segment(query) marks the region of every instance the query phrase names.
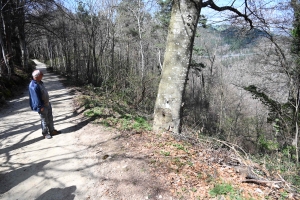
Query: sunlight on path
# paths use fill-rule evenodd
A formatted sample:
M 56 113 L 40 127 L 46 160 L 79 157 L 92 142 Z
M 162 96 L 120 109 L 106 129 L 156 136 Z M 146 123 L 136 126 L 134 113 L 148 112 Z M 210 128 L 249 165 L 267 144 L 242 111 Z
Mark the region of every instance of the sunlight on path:
M 73 134 L 76 129 L 76 118 L 73 114 L 73 107 L 72 103 L 73 97 L 65 87 L 59 82 L 59 78 L 55 75 L 47 72 L 44 64 L 37 61 L 34 61 L 38 64 L 37 69 L 41 69 L 44 73 L 43 81 L 49 93 L 53 109 L 54 121 L 56 130 L 62 130 L 63 134 L 55 136 L 51 139 L 43 139 L 40 126 L 40 119 L 38 113 L 31 111 L 28 98 L 28 89 L 18 98 L 10 101 L 6 107 L 0 111 L 0 189 L 0 199 L 79 199 L 83 199 L 81 189 L 86 181 L 78 169 L 80 167 L 81 149 L 73 146 L 76 140 Z

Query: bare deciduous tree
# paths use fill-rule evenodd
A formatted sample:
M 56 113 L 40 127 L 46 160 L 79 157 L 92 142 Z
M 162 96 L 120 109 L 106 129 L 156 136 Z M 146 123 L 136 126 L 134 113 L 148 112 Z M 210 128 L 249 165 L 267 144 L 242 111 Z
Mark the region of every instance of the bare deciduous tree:
M 187 77 L 191 60 L 194 39 L 199 18 L 202 7 L 209 7 L 218 11 L 230 11 L 234 13 L 239 17 L 241 17 L 250 23 L 252 27 L 252 22 L 248 17 L 248 11 L 246 8 L 244 14 L 232 6 L 228 6 L 220 7 L 215 4 L 213 0 L 204 1 L 200 0 L 195 1 L 187 0 L 180 1 L 178 0 L 174 0 L 173 3 L 170 23 L 164 62 L 163 66 L 162 77 L 160 83 L 154 111 L 154 119 L 153 128 L 155 131 L 164 130 L 170 130 L 176 133 L 180 133 L 181 123 L 181 112 L 183 105 L 182 99 L 184 94 Z

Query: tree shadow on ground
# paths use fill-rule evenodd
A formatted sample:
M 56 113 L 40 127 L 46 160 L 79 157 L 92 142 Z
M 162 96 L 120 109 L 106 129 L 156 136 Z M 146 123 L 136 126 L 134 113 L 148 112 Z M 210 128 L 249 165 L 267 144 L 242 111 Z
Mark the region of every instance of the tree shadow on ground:
M 69 186 L 71 187 L 61 188 L 52 188 L 44 193 L 35 200 L 60 200 L 58 199 L 65 200 L 74 200 L 75 198 L 75 194 L 73 194 L 76 190 L 76 186 Z
M 96 158 L 97 162 L 90 165 L 86 165 L 78 166 L 78 170 L 84 175 L 90 176 L 92 180 L 97 180 L 101 185 L 96 192 L 102 195 L 102 199 L 132 199 L 132 194 L 147 196 L 152 199 L 159 199 L 159 196 L 169 196 L 167 187 L 154 177 L 151 176 L 151 169 L 149 165 L 151 158 L 144 154 L 140 154 L 136 152 L 132 153 L 130 150 L 123 146 L 124 145 L 128 144 L 127 140 L 130 135 L 126 134 L 117 134 L 105 139 L 100 139 L 96 142 L 92 144 L 89 143 L 85 144 L 89 152 L 93 152 L 96 154 L 85 154 L 83 155 L 85 159 Z M 99 132 L 95 131 L 92 133 L 99 136 L 98 134 L 106 134 L 108 133 L 100 129 Z M 91 173 L 91 171 L 97 171 L 97 173 Z
M 42 136 L 42 134 L 40 137 L 29 140 L 21 143 L 22 142 L 14 144 L 13 145 L 6 148 L 0 149 L 0 155 L 4 153 L 7 153 L 16 149 L 18 149 L 34 143 L 40 141 L 44 139 Z
M 33 131 L 40 129 L 41 125 L 36 125 L 34 124 L 38 122 L 36 121 L 28 121 L 27 119 L 26 123 L 24 119 L 24 123 L 23 123 L 19 125 L 14 125 L 14 126 L 9 128 L 4 131 L 6 132 L 0 133 L 0 139 L 5 139 L 12 136 L 24 133 L 24 132 L 28 132 L 32 133 L 32 130 L 35 130 Z
M 46 160 L 29 166 L 20 168 L 9 172 L 4 174 L 0 174 L 0 186 L 1 184 L 0 190 L 0 194 L 3 194 L 8 191 L 12 188 L 14 187 L 25 180 L 41 171 L 43 171 L 43 167 L 49 163 L 51 161 L 47 160 Z
M 62 134 L 72 133 L 81 129 L 85 126 L 91 122 L 95 120 L 95 118 L 88 118 L 84 120 L 83 120 L 80 122 L 72 126 L 67 127 L 67 128 L 59 130 L 63 133 Z

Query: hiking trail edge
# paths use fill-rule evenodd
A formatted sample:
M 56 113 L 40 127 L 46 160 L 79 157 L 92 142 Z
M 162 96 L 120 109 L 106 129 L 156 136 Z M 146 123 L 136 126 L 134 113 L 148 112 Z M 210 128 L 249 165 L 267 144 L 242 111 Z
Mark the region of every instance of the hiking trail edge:
M 54 136 L 50 139 L 43 139 L 41 131 L 39 114 L 30 110 L 27 89 L 19 97 L 8 102 L 5 108 L 0 111 L 0 199 L 4 200 L 23 199 L 68 200 L 101 199 L 105 200 L 116 199 L 172 199 L 150 175 L 148 166 L 145 160 L 131 155 L 126 149 L 126 141 L 117 130 L 89 123 L 88 119 L 84 117 L 81 110 L 76 110 L 74 105 L 75 91 L 65 88 L 61 82 L 59 77 L 54 74 L 47 72 L 45 64 L 34 60 L 40 70 L 45 74 L 43 80 L 48 91 L 53 109 L 54 125 L 56 130 L 61 130 L 62 134 Z

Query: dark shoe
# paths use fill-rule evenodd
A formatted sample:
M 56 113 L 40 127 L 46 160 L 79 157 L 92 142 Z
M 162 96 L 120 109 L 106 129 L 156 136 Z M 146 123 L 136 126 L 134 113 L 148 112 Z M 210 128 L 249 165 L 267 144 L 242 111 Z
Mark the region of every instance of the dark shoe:
M 52 138 L 50 134 L 46 134 L 48 135 L 43 135 L 45 139 L 51 139 Z
M 56 135 L 61 134 L 61 131 L 53 130 L 55 131 L 51 131 L 53 132 L 49 135 L 53 136 Z

